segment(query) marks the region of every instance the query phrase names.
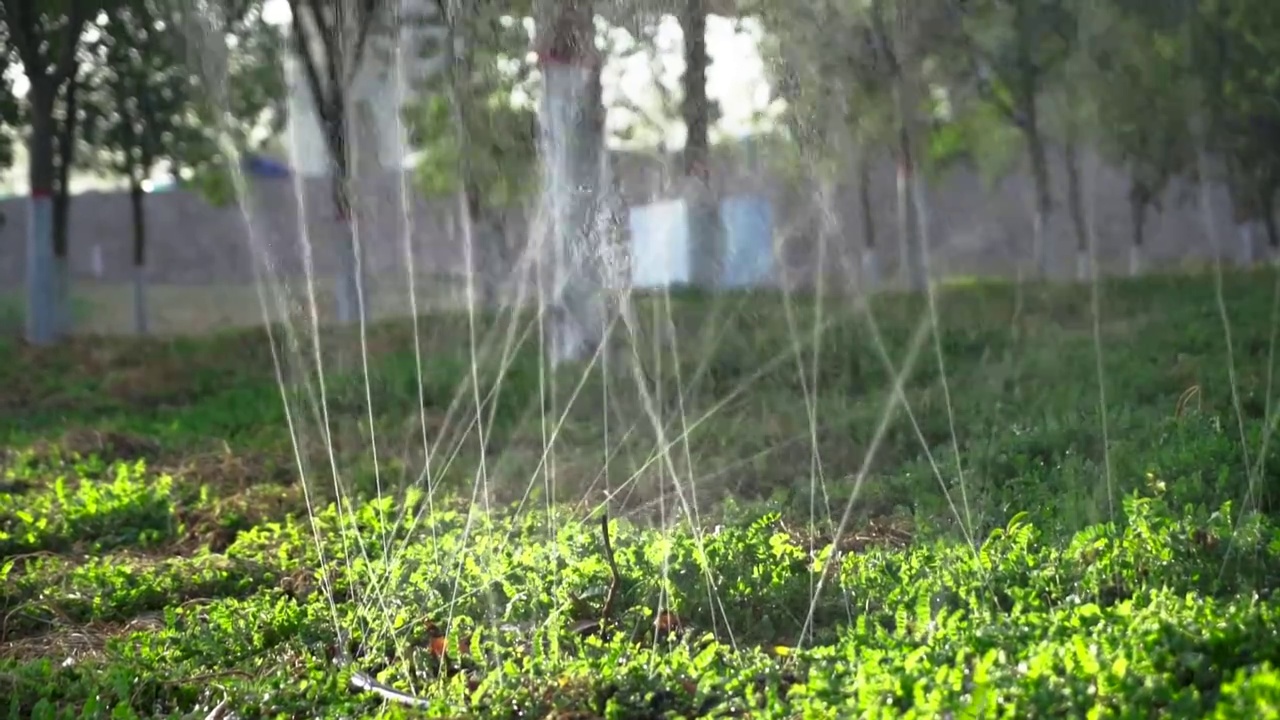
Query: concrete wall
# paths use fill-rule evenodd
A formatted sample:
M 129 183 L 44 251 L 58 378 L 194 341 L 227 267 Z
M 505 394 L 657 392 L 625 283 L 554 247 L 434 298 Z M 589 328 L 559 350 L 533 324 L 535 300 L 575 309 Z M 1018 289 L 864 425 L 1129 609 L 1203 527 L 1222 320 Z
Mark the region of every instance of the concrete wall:
M 335 234 L 325 182 L 297 185 L 291 180 L 259 180 L 240 207 L 212 207 L 197 196 L 182 190 L 148 195 L 146 207 L 150 244 L 146 278 L 156 284 L 215 285 L 251 283 L 253 277 L 252 248 L 256 248 L 282 278 L 301 278 L 308 239 L 318 276 L 333 275 Z M 1029 258 L 1031 182 L 1016 174 L 989 191 L 972 172 L 955 171 L 931 188 L 933 260 L 936 274 L 1013 275 L 1018 262 Z M 405 277 L 405 242 L 407 237 L 418 277 L 462 274 L 467 267 L 453 199 L 423 199 L 409 189 L 406 205 L 398 175 L 364 181 L 357 192 L 358 229 L 366 250 L 366 260 L 372 279 Z M 746 167 L 745 163 L 721 159 L 714 174 L 717 193 L 758 190 L 775 200 L 777 250 L 787 285 L 807 285 L 818 271 L 815 235 L 822 209 L 812 190 L 786 186 L 767 172 Z M 73 201 L 70 224 L 71 269 L 75 277 L 95 278 L 94 247 L 101 248 L 103 282 L 130 282 L 131 217 L 127 194 L 83 193 Z M 1148 223 L 1148 261 L 1153 268 L 1206 260 L 1212 257 L 1191 188 L 1174 188 Z M 1116 170 L 1101 168 L 1090 188 L 1096 215 L 1102 264 L 1113 273 L 1125 271 L 1130 228 L 1126 179 Z M 824 266 L 836 282 L 851 282 L 863 238 L 855 186 L 851 181 L 840 185 L 832 209 L 845 231 Z M 619 185 L 629 205 L 676 193 L 671 163 L 636 155 L 619 155 L 616 164 Z M 13 197 L 0 203 L 8 222 L 0 232 L 0 287 L 21 283 L 25 261 L 26 199 Z M 892 272 L 897 260 L 893 170 L 887 161 L 873 173 L 874 216 L 885 272 Z M 1065 210 L 1062 164 L 1055 159 L 1055 193 L 1059 205 L 1047 232 L 1058 275 L 1071 276 L 1075 267 L 1075 244 Z M 1221 239 L 1236 248 L 1226 195 L 1216 192 L 1216 213 Z M 512 244 L 524 244 L 524 219 L 512 217 Z

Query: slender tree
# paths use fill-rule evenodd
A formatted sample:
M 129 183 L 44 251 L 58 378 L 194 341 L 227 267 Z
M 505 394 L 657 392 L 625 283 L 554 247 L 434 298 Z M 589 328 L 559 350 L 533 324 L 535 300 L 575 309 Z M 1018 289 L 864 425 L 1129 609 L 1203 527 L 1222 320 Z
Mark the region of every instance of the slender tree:
M 1129 183 L 1127 197 L 1130 216 L 1128 273 L 1135 275 L 1141 273 L 1151 211 L 1162 209 L 1162 197 L 1174 179 L 1191 171 L 1195 153 L 1187 123 L 1193 99 L 1187 88 L 1191 82 L 1185 62 L 1185 46 L 1175 38 L 1126 13 L 1109 13 L 1089 53 L 1091 57 L 1082 82 L 1095 99 L 1097 146 L 1103 158 L 1127 172 Z
M 917 103 L 910 99 L 914 80 L 908 68 L 923 64 L 913 54 L 924 47 L 913 40 L 921 34 L 914 18 L 888 0 L 875 0 L 867 4 L 854 5 L 835 1 L 802 5 L 772 4 L 765 6 L 764 21 L 778 39 L 772 53 L 778 56 L 778 86 L 788 105 L 787 129 L 800 147 L 802 173 L 814 170 L 821 179 L 818 195 L 832 206 L 835 178 L 854 169 L 863 221 L 863 273 L 870 283 L 878 282 L 877 228 L 874 224 L 870 194 L 871 162 L 882 149 L 897 160 L 897 223 L 900 252 L 899 271 L 908 287 L 923 288 L 926 276 L 915 210 L 913 176 L 922 137 Z M 839 46 L 839 51 L 812 50 Z M 836 210 L 829 208 L 822 212 L 825 218 Z M 823 236 L 838 234 L 829 227 Z
M 923 102 L 921 82 L 926 52 L 919 7 L 902 1 L 872 0 L 870 10 L 872 36 L 879 60 L 888 75 L 896 122 L 897 208 L 901 255 L 900 271 L 908 287 L 917 291 L 924 290 L 928 282 L 928 271 L 923 236 L 925 228 L 920 227 L 918 207 L 926 199 L 922 197 L 923 184 L 919 179 L 922 131 L 920 113 Z
M 415 107 L 406 115 L 414 143 L 424 148 L 416 173 L 418 187 L 429 195 L 459 194 L 467 226 L 473 270 L 480 302 L 486 306 L 497 301 L 500 280 L 513 270 L 507 213 L 529 200 L 536 185 L 537 147 L 537 113 L 530 107 L 513 105 L 512 94 L 529 80 L 536 66 L 523 60 L 532 39 L 522 24 L 502 21 L 512 3 L 439 0 L 440 14 L 449 29 L 443 48 L 450 60 L 447 71 L 429 78 Z M 441 52 L 432 46 L 423 52 Z
M 822 210 L 820 242 L 825 243 L 839 236 L 835 192 L 852 164 L 861 219 L 861 272 L 864 282 L 872 286 L 879 284 L 879 261 L 876 244 L 877 230 L 871 193 L 873 161 L 878 151 L 891 147 L 895 141 L 889 79 L 882 66 L 868 14 L 843 3 L 828 2 L 801 6 L 768 6 L 765 21 L 776 39 L 765 48 L 775 69 L 775 85 L 791 110 L 783 117 L 787 132 L 799 151 L 796 166 L 786 168 L 790 180 L 803 184 L 816 183 Z M 842 52 L 810 52 L 810 48 L 827 42 L 842 46 Z M 804 36 L 824 38 L 818 42 L 798 42 Z
M 335 219 L 343 229 L 340 250 L 340 266 L 336 289 L 338 322 L 349 323 L 366 316 L 361 254 L 352 224 L 352 178 L 350 137 L 352 108 L 350 94 L 355 78 L 367 58 L 372 37 L 389 33 L 394 19 L 392 0 L 287 0 L 292 13 L 291 49 L 300 66 L 325 142 L 330 168 L 331 198 Z
M 13 91 L 12 78 L 9 74 L 0 74 L 0 173 L 7 173 L 11 170 L 14 160 L 14 139 L 22 132 L 19 128 L 21 115 L 18 101 Z M 7 32 L 4 26 L 0 24 L 0 44 L 8 45 Z M 4 231 L 7 221 L 4 213 L 0 211 L 0 232 Z
M 54 176 L 52 191 L 52 240 L 54 263 L 53 271 L 55 304 L 54 308 L 56 331 L 61 335 L 68 334 L 72 328 L 70 301 L 71 282 L 69 268 L 69 245 L 71 194 L 71 171 L 76 165 L 83 112 L 81 99 L 85 69 L 83 63 L 77 63 L 77 70 L 63 87 L 55 107 Z
M 200 83 L 179 55 L 182 45 L 164 8 L 157 0 L 133 0 L 110 11 L 102 27 L 101 54 L 87 82 L 83 95 L 86 106 L 97 110 L 86 120 L 85 139 L 93 152 L 92 164 L 123 178 L 127 183 L 133 230 L 131 257 L 133 272 L 135 333 L 148 333 L 145 274 L 147 249 L 146 194 L 145 182 L 161 164 L 173 166 L 187 160 L 194 162 L 214 146 L 206 137 L 207 130 L 195 121 L 201 115 Z
M 217 206 L 239 201 L 236 178 L 242 157 L 272 143 L 284 129 L 287 90 L 283 71 L 284 40 L 278 28 L 264 21 L 262 0 L 192 0 L 191 4 L 159 0 L 132 0 L 136 2 L 159 2 L 153 12 L 165 19 L 172 30 L 164 35 L 196 86 L 189 90 L 186 123 L 199 131 L 176 136 L 174 146 L 163 158 L 175 180 Z
M 1070 0 L 951 0 L 951 8 L 963 41 L 964 66 L 960 81 L 973 83 L 982 98 L 1022 135 L 1035 188 L 1032 235 L 1032 257 L 1035 271 L 1042 278 L 1049 274 L 1048 253 L 1045 235 L 1053 203 L 1043 103 L 1043 95 L 1071 53 L 1077 34 Z
M 14 161 L 14 140 L 21 132 L 20 127 L 22 120 L 20 105 L 14 92 L 12 75 L 8 73 L 0 73 L 0 170 L 6 172 L 11 168 Z M 0 47 L 11 47 L 6 24 L 0 24 Z
M 1275 192 L 1276 142 L 1280 108 L 1275 99 L 1280 88 L 1280 76 L 1275 69 L 1280 61 L 1280 6 L 1261 0 L 1222 2 L 1218 0 L 1189 0 L 1172 3 L 1143 3 L 1136 0 L 1114 0 L 1127 17 L 1140 24 L 1156 47 L 1177 53 L 1174 60 L 1163 65 L 1178 72 L 1174 82 L 1167 83 L 1165 93 L 1187 98 L 1185 113 L 1195 164 L 1191 177 L 1202 185 L 1219 180 L 1230 190 L 1232 213 L 1242 251 L 1241 260 L 1252 262 L 1258 226 L 1272 235 Z M 1150 117 L 1159 113 L 1152 107 Z
M 694 284 L 711 287 L 718 283 L 722 260 L 724 236 L 716 201 L 711 185 L 711 157 L 709 131 L 715 115 L 714 103 L 709 98 L 707 88 L 707 74 L 710 63 L 707 41 L 708 0 L 689 0 L 682 5 L 678 15 L 683 35 L 684 75 L 682 79 L 683 97 L 681 105 L 681 114 L 686 131 L 682 160 L 688 218 L 687 240 L 692 244 Z
M 1268 248 L 1273 255 L 1280 246 L 1275 219 L 1275 206 L 1280 187 L 1280 88 L 1280 73 L 1275 69 L 1280 61 L 1280 6 L 1253 0 L 1249 2 L 1223 4 L 1219 31 L 1226 39 L 1218 46 L 1228 79 L 1223 88 L 1226 115 L 1222 120 L 1220 143 L 1227 160 L 1228 175 L 1241 238 L 1243 263 L 1250 264 L 1256 259 L 1256 243 L 1259 234 L 1265 234 Z

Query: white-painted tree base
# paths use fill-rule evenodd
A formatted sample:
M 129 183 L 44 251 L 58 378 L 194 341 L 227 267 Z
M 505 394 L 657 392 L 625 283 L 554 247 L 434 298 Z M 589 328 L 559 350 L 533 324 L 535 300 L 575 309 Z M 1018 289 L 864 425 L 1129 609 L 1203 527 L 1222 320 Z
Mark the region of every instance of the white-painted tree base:
M 355 243 L 352 237 L 352 229 L 349 225 L 344 229 L 348 237 L 339 241 L 347 246 L 339 248 L 339 268 L 335 280 L 334 296 L 335 304 L 335 321 L 339 324 L 353 324 L 359 321 L 363 312 L 364 320 L 368 319 L 367 296 L 367 286 L 360 280 L 361 268 L 357 260 Z
M 863 284 L 867 290 L 873 291 L 879 288 L 882 282 L 882 271 L 877 250 L 876 248 L 868 248 L 862 253 L 861 260 L 861 275 Z
M 92 272 L 95 278 L 102 279 L 105 273 L 105 264 L 103 250 L 101 244 L 96 244 L 92 247 L 91 254 L 91 262 Z
M 1090 280 L 1092 276 L 1091 259 L 1089 253 L 1085 251 L 1078 251 L 1076 258 L 1076 279 L 1080 282 L 1086 282 Z
M 689 241 L 690 269 L 693 286 L 713 291 L 720 283 L 722 276 L 725 233 L 722 224 L 719 209 L 708 188 L 702 187 L 700 182 L 692 181 L 686 195 L 686 221 L 688 225 L 687 237 Z
M 598 218 L 606 206 L 599 194 L 609 189 L 607 157 L 604 153 L 602 133 L 593 130 L 590 85 L 597 80 L 591 67 L 552 61 L 542 65 L 544 83 L 539 154 L 543 167 L 544 206 L 550 226 L 550 247 L 545 248 L 541 258 L 549 265 L 550 287 L 542 287 L 542 319 L 546 323 L 548 363 L 554 368 L 564 363 L 580 362 L 592 357 L 603 341 L 606 323 L 606 306 L 599 268 L 604 229 Z
M 1049 279 L 1051 270 L 1045 239 L 1046 219 L 1042 213 L 1038 211 L 1033 211 L 1032 222 L 1032 260 L 1033 272 L 1037 275 L 1034 279 L 1043 281 Z
M 57 340 L 58 318 L 58 302 L 52 238 L 52 198 L 47 195 L 33 194 L 29 201 L 29 219 L 27 239 L 26 289 L 27 293 L 26 322 L 26 339 L 29 344 L 40 346 L 53 344 Z
M 1238 226 L 1237 231 L 1239 246 L 1238 263 L 1244 267 L 1251 267 L 1257 262 L 1256 231 L 1256 224 L 1252 222 L 1247 222 Z
M 1129 249 L 1128 262 L 1128 273 L 1130 277 L 1137 277 L 1143 272 L 1142 251 L 1142 247 L 1135 245 L 1131 245 Z

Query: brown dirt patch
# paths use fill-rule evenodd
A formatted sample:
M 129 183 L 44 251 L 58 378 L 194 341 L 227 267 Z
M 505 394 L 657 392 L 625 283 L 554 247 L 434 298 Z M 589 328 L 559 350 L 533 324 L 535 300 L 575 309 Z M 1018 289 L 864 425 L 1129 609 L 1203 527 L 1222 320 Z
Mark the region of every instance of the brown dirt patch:
M 156 470 L 200 484 L 208 485 L 222 495 L 233 495 L 258 485 L 290 485 L 294 483 L 295 475 L 292 461 L 283 454 L 259 452 L 237 452 L 225 445 L 220 451 L 191 454 L 167 459 L 156 466 Z
M 59 442 L 59 446 L 66 452 L 83 457 L 96 455 L 105 462 L 144 460 L 151 461 L 159 457 L 161 448 L 159 443 L 154 439 L 139 435 L 120 432 L 78 428 L 65 431 Z
M 99 659 L 109 641 L 133 633 L 163 628 L 163 614 L 159 612 L 148 612 L 124 622 L 97 622 L 84 625 L 60 627 L 41 634 L 22 637 L 0 643 L 0 660 L 27 661 L 41 659 L 57 659 L 65 663 L 83 662 Z
M 135 434 L 79 428 L 74 428 L 64 432 L 57 440 L 40 440 L 26 448 L 0 449 L 0 472 L 12 467 L 21 462 L 30 462 L 38 466 L 60 468 L 77 457 L 84 458 L 95 456 L 109 464 L 119 461 L 130 462 L 142 459 L 150 464 L 162 457 L 161 446 L 155 439 Z M 73 473 L 68 473 L 67 480 L 72 482 L 76 480 Z
M 857 528 L 848 530 L 837 538 L 830 533 L 813 532 L 809 530 L 788 527 L 785 523 L 781 523 L 783 531 L 789 534 L 796 544 L 805 547 L 824 548 L 834 543 L 837 554 L 860 553 L 874 548 L 899 549 L 907 547 L 914 538 L 910 520 L 904 517 L 885 515 L 871 518 Z

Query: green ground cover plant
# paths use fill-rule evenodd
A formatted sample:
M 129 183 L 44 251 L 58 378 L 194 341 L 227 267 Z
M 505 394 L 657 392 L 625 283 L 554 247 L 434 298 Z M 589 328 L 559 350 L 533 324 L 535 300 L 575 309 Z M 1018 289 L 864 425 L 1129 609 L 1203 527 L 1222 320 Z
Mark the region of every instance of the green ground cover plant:
M 612 367 L 544 372 L 530 318 L 509 314 L 481 319 L 485 350 L 474 364 L 465 314 L 423 316 L 418 342 L 407 320 L 370 328 L 367 383 L 354 334 L 323 331 L 324 408 L 306 336 L 290 346 L 296 328 L 274 327 L 284 394 L 265 330 L 151 341 L 83 337 L 53 351 L 0 345 L 0 712 L 11 718 L 151 717 L 820 718 L 1280 717 L 1280 513 L 1274 371 L 1277 296 L 1272 273 L 1231 275 L 1219 299 L 1213 278 L 1168 276 L 1103 283 L 1096 313 L 1089 288 L 974 284 L 941 289 L 935 346 L 924 297 L 806 298 L 759 293 L 643 299 Z M 414 709 L 351 688 L 355 672 L 421 700 Z

